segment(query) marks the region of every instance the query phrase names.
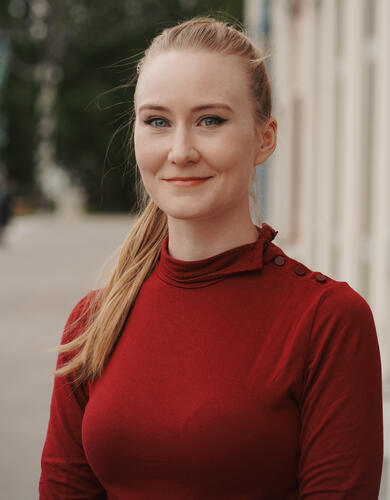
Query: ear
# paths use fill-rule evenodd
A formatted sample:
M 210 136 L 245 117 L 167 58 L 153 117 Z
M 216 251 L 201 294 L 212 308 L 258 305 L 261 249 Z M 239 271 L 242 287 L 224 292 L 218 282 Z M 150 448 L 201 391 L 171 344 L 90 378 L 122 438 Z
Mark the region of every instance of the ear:
M 272 115 L 266 122 L 262 124 L 257 126 L 256 130 L 257 140 L 256 155 L 254 159 L 254 167 L 265 162 L 273 152 L 275 150 L 277 137 L 277 121 Z

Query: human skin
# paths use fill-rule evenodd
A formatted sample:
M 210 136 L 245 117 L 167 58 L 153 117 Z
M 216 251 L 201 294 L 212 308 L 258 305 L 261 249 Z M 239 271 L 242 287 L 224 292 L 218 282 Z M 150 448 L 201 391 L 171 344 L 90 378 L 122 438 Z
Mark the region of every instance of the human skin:
M 277 123 L 274 116 L 262 123 L 255 122 L 254 113 L 254 104 L 249 91 L 249 80 L 243 61 L 239 56 L 181 49 L 168 51 L 152 56 L 144 66 L 138 80 L 134 99 L 135 117 L 134 142 L 136 159 L 144 185 L 151 198 L 167 215 L 169 238 L 168 250 L 170 255 L 180 260 L 199 260 L 256 240 L 258 235 L 250 215 L 249 202 L 250 183 L 256 166 L 264 162 L 275 150 Z M 203 183 L 190 186 L 178 186 L 166 180 L 174 177 L 211 177 Z M 219 103 L 227 105 L 232 109 L 219 107 L 194 110 L 195 106 L 206 105 L 214 106 Z M 158 109 L 153 105 L 164 106 L 164 110 Z

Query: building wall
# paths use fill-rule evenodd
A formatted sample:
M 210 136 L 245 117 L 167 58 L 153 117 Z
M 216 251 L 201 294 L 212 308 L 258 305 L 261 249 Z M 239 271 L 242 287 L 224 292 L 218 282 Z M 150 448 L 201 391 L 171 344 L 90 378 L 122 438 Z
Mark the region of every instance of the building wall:
M 374 314 L 381 353 L 386 416 L 390 393 L 390 175 L 390 0 L 245 0 L 245 18 L 248 32 L 270 57 L 267 61 L 271 76 L 274 96 L 274 115 L 278 122 L 278 145 L 270 160 L 258 168 L 258 178 L 263 194 L 263 219 L 279 230 L 279 243 L 289 255 L 338 280 L 346 281 L 367 300 Z M 385 421 L 385 461 L 388 455 L 387 415 Z M 380 498 L 390 498 L 385 491 L 387 482 L 386 471 Z

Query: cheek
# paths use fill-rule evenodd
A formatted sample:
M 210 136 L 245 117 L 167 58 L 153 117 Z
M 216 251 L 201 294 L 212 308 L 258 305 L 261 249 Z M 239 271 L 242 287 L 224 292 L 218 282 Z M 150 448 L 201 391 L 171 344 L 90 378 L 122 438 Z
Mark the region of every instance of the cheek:
M 142 146 L 143 142 L 141 138 L 140 139 L 140 134 L 137 128 L 138 127 L 135 127 L 134 136 L 134 148 L 135 158 L 138 166 L 141 167 L 141 166 L 143 162 L 143 148 Z
M 141 172 L 142 176 L 147 175 L 154 170 L 157 163 L 157 157 L 156 152 L 153 147 L 150 143 L 146 138 L 142 137 L 143 133 L 138 133 L 134 135 L 134 149 L 136 162 Z
M 253 145 L 253 137 L 242 128 L 235 127 L 223 134 L 213 144 L 213 140 L 210 144 L 210 151 L 214 151 L 215 155 L 219 155 L 223 162 L 231 163 L 240 159 L 244 159 L 246 155 L 248 155 Z
M 211 164 L 222 173 L 228 174 L 228 177 L 234 182 L 240 182 L 250 175 L 252 158 L 253 140 L 246 134 L 236 134 L 223 137 L 219 142 L 211 145 L 206 154 L 206 162 L 209 158 Z

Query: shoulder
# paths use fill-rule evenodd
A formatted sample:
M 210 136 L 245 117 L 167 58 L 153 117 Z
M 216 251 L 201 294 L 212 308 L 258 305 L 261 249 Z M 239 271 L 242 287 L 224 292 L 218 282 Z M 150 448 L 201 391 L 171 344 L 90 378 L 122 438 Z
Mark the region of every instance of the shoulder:
M 61 344 L 68 343 L 82 333 L 83 330 L 87 324 L 88 319 L 92 304 L 98 296 L 101 291 L 100 289 L 98 290 L 91 290 L 79 299 L 73 307 L 66 321 L 62 337 Z
M 60 346 L 63 346 L 74 341 L 84 333 L 88 325 L 88 322 L 91 311 L 94 306 L 95 301 L 99 296 L 100 290 L 91 290 L 79 299 L 73 307 L 66 321 L 66 323 L 61 336 Z M 75 346 L 73 350 L 60 351 L 57 360 L 57 369 L 59 368 L 71 360 L 74 355 L 78 352 L 79 346 Z
M 300 261 L 289 256 L 277 245 L 269 243 L 264 255 L 264 266 L 267 270 L 268 282 L 268 292 L 271 288 L 277 296 L 277 306 L 282 318 L 285 310 L 292 331 L 304 332 L 305 346 L 304 362 L 306 367 L 318 367 L 327 362 L 330 370 L 337 369 L 331 364 L 340 362 L 345 366 L 359 365 L 359 369 L 381 371 L 380 351 L 375 322 L 372 311 L 366 299 L 345 281 L 336 280 L 319 270 L 311 268 Z M 359 355 L 365 361 L 364 369 L 359 360 Z
M 285 285 L 288 290 L 292 290 L 309 304 L 315 304 L 317 316 L 336 315 L 340 315 L 344 318 L 356 321 L 363 318 L 372 317 L 372 313 L 370 307 L 365 299 L 354 289 L 347 282 L 337 280 L 324 273 L 320 270 L 311 268 L 300 261 L 289 256 L 279 247 L 271 242 L 266 253 L 265 263 L 271 268 L 275 279 L 281 286 Z
M 309 287 L 314 285 L 315 290 L 319 285 L 321 289 L 327 288 L 338 282 L 337 281 L 318 270 L 312 269 L 304 263 L 289 256 L 278 246 L 271 242 L 268 246 L 265 256 L 265 264 L 268 264 L 274 271 L 280 279 L 292 280 L 298 284 Z

